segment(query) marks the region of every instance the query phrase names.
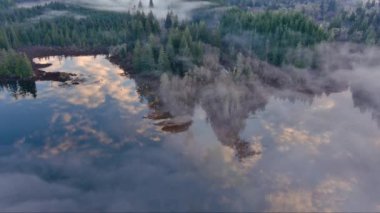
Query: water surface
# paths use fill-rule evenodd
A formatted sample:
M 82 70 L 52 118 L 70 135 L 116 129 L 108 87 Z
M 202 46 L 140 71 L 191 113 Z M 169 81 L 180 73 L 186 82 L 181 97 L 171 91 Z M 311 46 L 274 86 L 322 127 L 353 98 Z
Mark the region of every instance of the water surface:
M 206 85 L 196 97 L 190 95 L 195 88 L 185 84 L 182 91 L 171 90 L 177 82 L 163 78 L 158 81 L 129 77 L 119 68 L 109 62 L 105 56 L 83 56 L 68 58 L 53 57 L 34 60 L 40 63 L 53 63 L 45 71 L 61 71 L 77 73 L 81 81 L 77 83 L 44 82 L 12 84 L 3 84 L 0 93 L 0 209 L 7 211 L 42 211 L 98 210 L 105 211 L 130 210 L 218 211 L 380 211 L 380 158 L 380 138 L 377 102 L 365 101 L 365 91 L 351 89 L 327 95 L 311 96 L 301 94 L 289 96 L 282 93 L 265 93 L 265 99 L 235 83 Z M 162 108 L 152 104 L 161 99 L 176 105 L 164 107 L 175 117 L 166 119 L 149 119 L 151 114 Z M 180 127 L 164 131 L 165 122 L 181 123 Z

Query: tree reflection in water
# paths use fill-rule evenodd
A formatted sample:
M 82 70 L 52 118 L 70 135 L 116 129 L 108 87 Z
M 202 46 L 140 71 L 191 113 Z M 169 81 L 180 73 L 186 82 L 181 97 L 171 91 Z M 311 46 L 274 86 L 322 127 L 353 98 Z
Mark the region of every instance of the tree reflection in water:
M 19 81 L 13 80 L 15 81 L 0 81 L 0 92 L 2 92 L 6 91 L 10 93 L 13 98 L 17 99 L 29 97 L 37 98 L 37 90 L 35 81 L 28 80 L 22 81 L 24 80 L 17 80 Z
M 1 138 L 18 148 L 13 158 L 2 156 L 1 165 L 3 173 L 30 173 L 49 185 L 35 186 L 35 191 L 52 188 L 49 183 L 67 187 L 75 191 L 62 192 L 65 199 L 74 200 L 77 208 L 87 206 L 91 209 L 118 210 L 150 210 L 158 207 L 162 201 L 174 204 L 173 211 L 193 209 L 208 211 L 226 210 L 259 211 L 343 211 L 349 209 L 372 209 L 377 200 L 367 199 L 352 202 L 364 193 L 378 197 L 378 160 L 378 129 L 368 113 L 360 113 L 358 107 L 364 111 L 379 113 L 379 105 L 376 96 L 376 87 L 370 89 L 366 83 L 353 86 L 334 89 L 335 94 L 330 94 L 329 85 L 315 86 L 305 89 L 298 87 L 291 88 L 289 82 L 279 80 L 275 82 L 287 82 L 288 86 L 279 88 L 269 85 L 272 79 L 261 80 L 259 71 L 251 75 L 243 75 L 238 72 L 228 72 L 216 66 L 197 68 L 183 77 L 169 75 L 153 76 L 131 75 L 129 79 L 119 75 L 122 71 L 109 64 L 105 57 L 86 57 L 64 60 L 58 70 L 81 72 L 87 80 L 77 85 L 56 83 L 48 84 L 37 82 L 39 93 L 38 100 L 16 102 L 6 98 L 0 100 L 2 116 L 2 135 L 7 135 L 15 128 L 14 137 Z M 17 93 L 16 99 L 36 95 L 35 87 L 23 97 L 18 84 L 3 84 L 1 89 L 9 93 Z M 28 187 L 10 189 L 15 199 L 8 206 L 19 204 L 18 200 Z M 9 176 L 10 186 L 34 182 Z M 46 190 L 47 199 L 61 200 L 62 196 L 54 191 Z M 166 206 L 161 206 L 161 210 L 171 210 Z M 32 196 L 27 194 L 25 200 L 29 201 Z M 126 201 L 130 202 L 130 206 L 125 206 Z M 17 121 L 9 125 L 11 119 Z

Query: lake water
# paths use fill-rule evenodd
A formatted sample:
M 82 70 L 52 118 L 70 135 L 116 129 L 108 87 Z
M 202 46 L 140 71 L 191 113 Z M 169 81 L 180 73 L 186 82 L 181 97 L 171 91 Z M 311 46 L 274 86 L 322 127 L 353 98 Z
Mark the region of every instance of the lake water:
M 239 85 L 209 85 L 199 96 L 212 98 L 201 98 L 197 101 L 187 99 L 188 96 L 174 98 L 177 91 L 168 91 L 175 83 L 167 85 L 164 78 L 158 81 L 129 77 L 119 68 L 108 61 L 105 56 L 83 56 L 68 58 L 53 57 L 34 60 L 39 63 L 52 63 L 45 71 L 64 71 L 79 74 L 80 83 L 43 82 L 14 84 L 3 84 L 0 93 L 0 205 L 1 211 L 68 211 L 73 210 L 88 211 L 92 210 L 109 211 L 132 210 L 147 211 L 151 210 L 176 211 L 380 211 L 380 138 L 378 109 L 376 103 L 363 99 L 363 93 L 352 89 L 328 95 L 291 97 L 276 95 L 267 96 L 264 101 L 250 102 Z M 176 103 L 177 108 L 172 106 L 158 107 L 153 104 L 161 99 Z M 152 113 L 159 113 L 157 109 L 168 109 L 172 116 L 160 116 L 153 118 Z M 183 85 L 184 92 L 194 90 Z M 206 96 L 207 91 L 213 96 Z

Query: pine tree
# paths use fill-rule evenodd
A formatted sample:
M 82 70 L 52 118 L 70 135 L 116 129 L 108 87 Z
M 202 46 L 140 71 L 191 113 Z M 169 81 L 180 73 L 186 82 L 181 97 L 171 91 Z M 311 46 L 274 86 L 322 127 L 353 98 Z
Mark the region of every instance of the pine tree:
M 140 9 L 144 8 L 143 7 L 143 5 L 141 1 L 142 0 L 139 0 L 138 7 Z
M 192 42 L 192 38 L 191 33 L 189 27 L 186 27 L 186 28 L 183 35 L 185 38 L 188 44 L 190 44 Z
M 3 48 L 3 49 L 7 49 L 9 48 L 9 44 L 6 34 L 2 31 L 0 31 L 0 49 Z
M 158 69 L 161 71 L 169 71 L 171 69 L 170 66 L 170 62 L 168 56 L 165 51 L 163 47 L 160 48 L 160 49 L 158 61 Z
M 10 38 L 9 41 L 12 46 L 12 47 L 16 47 L 20 44 L 19 43 L 18 37 L 13 27 L 9 29 L 8 28 L 9 38 Z
M 160 41 L 159 41 L 160 39 L 152 34 L 151 34 L 148 39 L 148 43 L 151 48 L 153 53 L 154 59 L 158 59 L 159 55 L 160 47 Z
M 25 55 L 19 55 L 15 57 L 15 72 L 14 72 L 17 77 L 24 78 L 30 77 L 32 74 L 32 68 L 31 64 L 28 59 Z
M 154 5 L 153 0 L 150 0 L 149 2 L 149 6 L 150 8 L 154 8 Z
M 165 20 L 165 27 L 166 29 L 170 29 L 171 28 L 173 24 L 172 17 L 172 13 L 170 12 L 169 14 L 168 12 Z
M 138 72 L 141 71 L 142 71 L 142 65 L 141 61 L 142 55 L 142 50 L 141 46 L 140 41 L 137 41 L 136 43 L 133 51 L 132 62 L 133 69 Z
M 152 47 L 148 44 L 143 47 L 143 51 L 141 56 L 141 60 L 140 62 L 142 66 L 141 69 L 141 71 L 145 72 L 149 71 L 153 71 L 154 70 L 156 66 L 155 67 L 155 62 Z
M 168 56 L 169 60 L 173 60 L 175 56 L 175 50 L 173 45 L 173 41 L 172 40 L 170 36 L 166 45 L 166 53 Z
M 13 50 L 8 51 L 4 50 L 0 50 L 0 76 L 3 77 L 9 77 L 26 78 L 30 77 L 33 75 L 33 71 L 31 63 L 27 57 L 23 54 L 18 53 Z
M 376 43 L 376 32 L 373 27 L 371 27 L 367 30 L 366 37 L 366 41 L 365 39 L 366 44 L 373 45 L 377 44 Z
M 184 57 L 186 57 L 190 56 L 190 52 L 189 45 L 187 41 L 186 36 L 183 35 L 180 42 L 179 50 L 179 54 Z
M 194 63 L 199 65 L 200 64 L 202 63 L 203 57 L 203 46 L 201 42 L 194 42 L 194 43 L 191 48 L 191 49 L 193 60 Z
M 336 12 L 337 8 L 337 4 L 336 0 L 330 0 L 328 4 L 328 9 L 326 9 L 330 12 Z

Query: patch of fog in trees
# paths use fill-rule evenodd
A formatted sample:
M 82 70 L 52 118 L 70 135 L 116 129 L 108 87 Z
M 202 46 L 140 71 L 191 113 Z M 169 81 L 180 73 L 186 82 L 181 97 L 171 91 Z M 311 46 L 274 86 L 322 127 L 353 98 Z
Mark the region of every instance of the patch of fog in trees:
M 73 13 L 69 11 L 51 10 L 49 10 L 43 13 L 43 14 L 36 17 L 31 18 L 30 21 L 33 22 L 37 22 L 44 19 L 44 20 L 49 19 L 53 19 L 58 17 L 67 16 L 73 17 L 76 19 L 81 19 L 87 17 L 82 15 Z
M 168 12 L 172 11 L 176 14 L 182 19 L 187 18 L 190 14 L 192 10 L 208 5 L 209 3 L 205 1 L 194 1 L 172 0 L 152 0 L 154 6 L 150 6 L 150 0 L 141 0 L 141 5 L 139 0 L 80 0 L 76 1 L 68 0 L 76 3 L 80 3 L 87 6 L 98 9 L 104 9 L 114 11 L 132 11 L 143 10 L 144 12 L 148 12 L 152 11 L 157 17 L 161 18 L 165 17 Z
M 171 11 L 178 15 L 179 18 L 184 19 L 188 18 L 192 11 L 196 9 L 210 5 L 211 3 L 204 1 L 195 1 L 173 0 L 152 0 L 154 7 L 150 6 L 150 0 L 141 0 L 141 5 L 139 0 L 56 0 L 56 2 L 63 2 L 75 4 L 95 9 L 114 11 L 120 12 L 131 11 L 136 11 L 141 10 L 145 12 L 149 12 L 151 11 L 159 18 L 164 18 L 167 13 Z M 19 7 L 31 7 L 48 3 L 53 1 L 47 0 L 41 0 L 37 1 L 28 1 L 18 4 Z
M 200 105 L 210 114 L 215 114 L 216 119 L 222 122 L 230 122 L 232 118 L 241 117 L 235 125 L 241 125 L 246 118 L 257 110 L 264 109 L 269 99 L 273 97 L 294 101 L 294 100 L 312 103 L 314 98 L 323 94 L 337 93 L 350 90 L 353 97 L 354 106 L 363 111 L 369 111 L 380 125 L 380 98 L 378 94 L 380 87 L 378 83 L 380 76 L 380 49 L 373 47 L 364 47 L 360 45 L 350 44 L 326 43 L 318 46 L 316 50 L 320 56 L 320 65 L 319 70 L 298 69 L 290 66 L 279 68 L 252 58 L 243 58 L 238 61 L 233 71 L 228 71 L 220 64 L 216 53 L 209 53 L 205 55 L 205 65 L 189 72 L 183 77 L 174 76 L 165 74 L 161 77 L 160 94 L 164 108 L 176 116 L 193 115 L 196 105 Z M 248 75 L 243 75 L 240 70 L 249 63 L 250 71 Z
M 30 0 L 31 1 L 27 0 L 25 0 L 27 1 L 18 2 L 16 6 L 19 8 L 31 8 L 33 7 L 42 5 L 47 4 L 55 1 L 51 0 L 34 0 L 36 1 Z

